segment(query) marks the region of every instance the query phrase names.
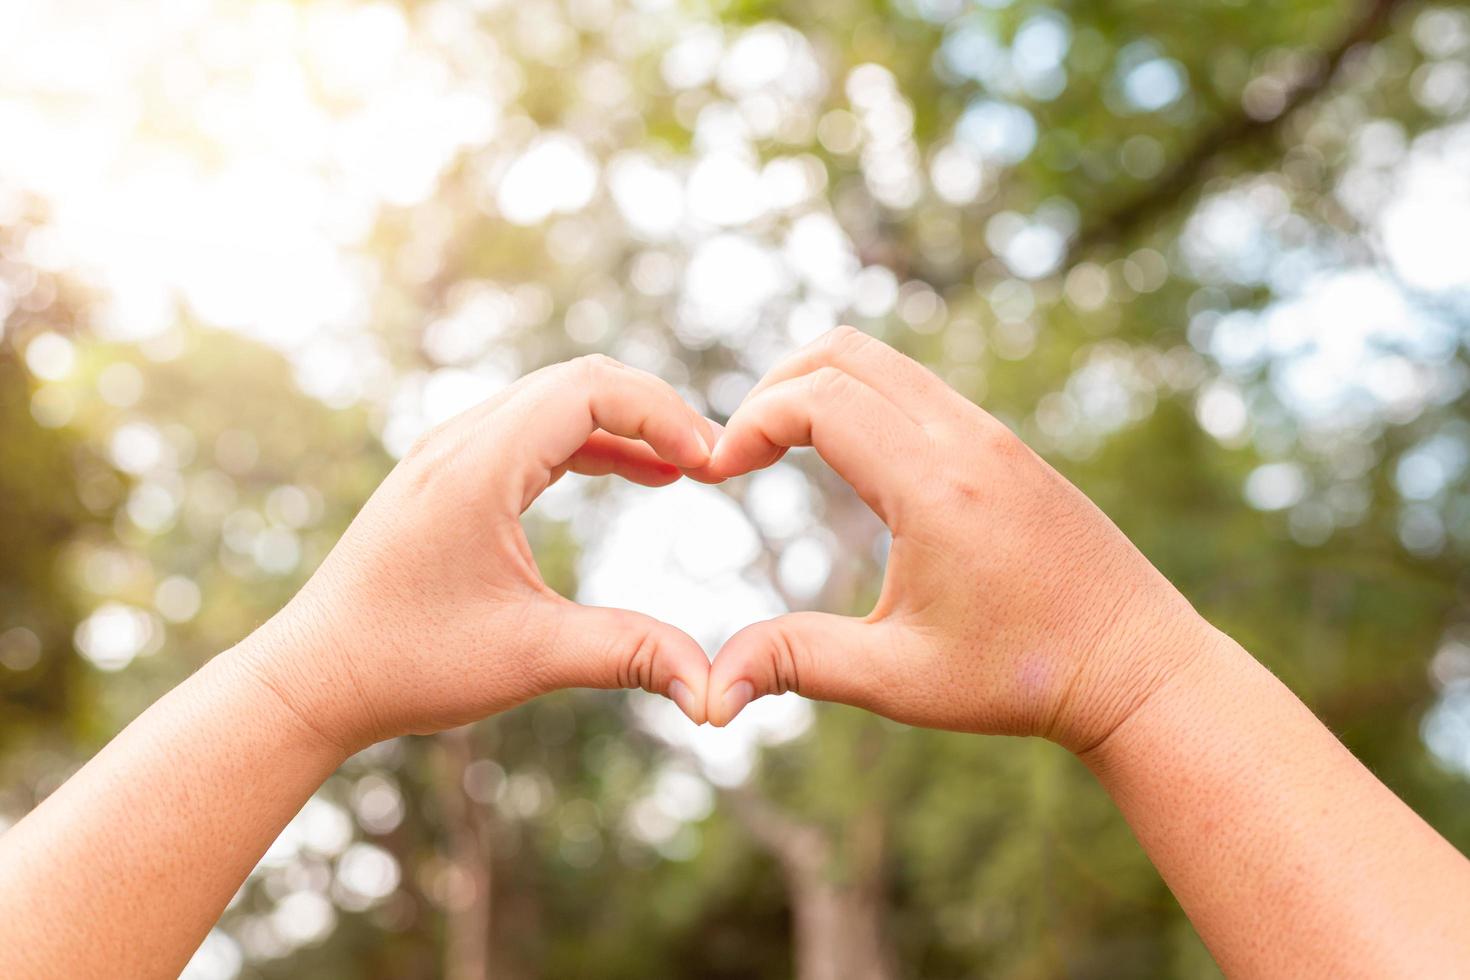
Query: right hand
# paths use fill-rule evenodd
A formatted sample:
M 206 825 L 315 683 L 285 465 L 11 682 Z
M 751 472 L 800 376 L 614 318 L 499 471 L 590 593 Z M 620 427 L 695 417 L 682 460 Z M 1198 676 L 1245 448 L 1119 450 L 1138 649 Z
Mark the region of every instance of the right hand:
M 243 662 L 312 729 L 348 753 L 390 735 L 438 731 L 473 721 L 549 691 L 565 687 L 641 688 L 671 697 L 697 724 L 704 721 L 708 659 L 694 639 L 668 624 L 634 612 L 581 606 L 556 594 L 542 580 L 518 518 L 533 500 L 564 473 L 616 474 L 651 487 L 669 484 L 706 463 L 717 431 L 665 382 L 598 354 L 539 370 L 423 437 L 387 478 L 301 593 L 271 623 L 242 647 Z
M 725 725 L 754 697 L 788 691 L 862 707 L 907 724 L 974 732 L 1044 736 L 1082 753 L 1100 744 L 1201 645 L 1177 642 L 1182 632 L 1207 637 L 1210 627 L 1093 504 L 1000 423 L 917 363 L 852 328 L 839 328 L 779 364 L 754 388 L 729 422 L 707 469 L 723 479 L 774 464 L 792 446 L 811 445 L 888 525 L 893 537 L 883 589 L 874 611 L 860 619 L 803 611 L 747 627 L 727 642 L 712 665 L 707 713 L 714 725 Z

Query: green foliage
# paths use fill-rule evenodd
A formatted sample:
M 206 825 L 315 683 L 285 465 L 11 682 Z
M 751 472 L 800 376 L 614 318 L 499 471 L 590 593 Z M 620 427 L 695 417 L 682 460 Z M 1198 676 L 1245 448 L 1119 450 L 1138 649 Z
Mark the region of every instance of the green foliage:
M 1421 25 L 1440 8 L 1390 0 L 1363 6 L 1296 0 L 1263 11 L 1246 3 L 704 0 L 666 3 L 480 3 L 445 44 L 444 72 L 472 74 L 474 44 L 492 42 L 505 95 L 495 139 L 456 155 L 424 201 L 381 207 L 363 243 L 342 247 L 365 266 L 370 314 L 347 358 L 372 383 L 334 408 L 299 383 L 311 352 L 276 350 L 182 314 L 168 334 L 135 344 L 86 337 L 86 299 L 30 270 L 22 232 L 0 240 L 0 297 L 22 297 L 0 339 L 0 819 L 17 817 L 141 708 L 286 603 L 391 466 L 396 415 L 432 379 L 454 371 L 501 379 L 596 349 L 659 373 L 722 418 L 765 367 L 811 332 L 801 304 L 854 323 L 920 360 L 1015 429 L 1081 487 L 1200 609 L 1286 680 L 1372 769 L 1461 849 L 1470 847 L 1470 781 L 1427 750 L 1420 725 L 1445 693 L 1434 655 L 1470 618 L 1470 466 L 1419 497 L 1405 492 L 1400 470 L 1427 443 L 1470 446 L 1466 295 L 1413 288 L 1384 251 L 1376 208 L 1413 149 L 1466 122 L 1468 107 L 1427 97 L 1427 71 L 1465 65 L 1466 50 L 1433 53 Z M 440 739 L 399 739 L 350 759 L 316 800 L 400 870 L 393 893 L 359 903 L 340 889 L 341 847 L 304 847 L 262 866 L 220 924 L 248 952 L 248 976 L 431 977 L 448 973 L 447 936 L 481 911 L 497 976 L 791 976 L 798 895 L 780 858 L 687 753 L 649 734 L 642 696 L 568 691 Z M 826 842 L 822 879 L 853 893 L 876 882 L 883 928 L 904 977 L 1214 976 L 1214 965 L 1117 813 L 1082 766 L 1047 743 L 914 731 L 844 708 L 822 707 L 800 737 L 765 749 L 745 790 Z M 1304 407 L 1289 374 L 1317 337 L 1232 360 L 1221 338 L 1346 271 L 1397 284 L 1415 328 L 1442 341 L 1371 337 L 1364 345 L 1410 373 L 1413 398 L 1353 395 L 1323 414 Z M 813 215 L 839 224 L 856 267 L 890 273 L 896 299 L 866 312 L 796 278 L 736 329 L 707 329 L 683 295 L 701 244 L 728 233 L 790 265 L 792 229 Z M 640 231 L 612 198 L 606 164 L 639 154 L 681 176 L 740 125 L 753 162 L 815 174 L 807 197 L 730 224 L 690 219 L 668 234 Z M 723 45 L 775 24 L 802 42 L 821 79 L 803 95 L 734 92 L 711 61 L 693 82 L 670 82 L 664 58 L 685 33 L 710 27 Z M 586 205 L 521 226 L 496 213 L 495 181 L 546 130 L 573 134 L 604 169 Z M 812 604 L 862 613 L 882 581 L 878 528 L 849 518 L 853 494 L 809 457 L 793 458 L 832 537 L 833 583 Z M 583 487 L 572 514 L 532 511 L 526 529 L 548 584 L 574 597 L 605 499 Z M 72 649 L 79 624 L 109 602 L 141 614 L 152 639 L 123 670 L 104 671 Z M 1023 112 L 1035 139 L 1023 152 L 966 151 L 965 114 L 992 102 Z M 274 920 L 284 896 L 305 889 L 333 898 L 334 928 L 314 941 L 281 943 Z M 1041 22 L 1062 26 L 1056 74 L 1022 85 L 1009 66 L 1017 39 Z M 79 363 L 63 380 L 35 378 L 21 364 L 29 340 L 53 328 L 75 338 Z M 1146 109 L 1121 94 L 1127 67 L 1155 57 L 1178 71 L 1178 97 Z M 672 773 L 711 794 L 661 834 L 648 831 L 649 804 Z M 1057 229 L 1063 248 L 1052 265 L 1023 268 L 1003 232 L 1014 222 Z M 1301 490 L 1278 507 L 1251 507 L 1242 491 L 1268 464 L 1292 468 Z M 1247 231 L 1237 255 L 1196 226 L 1210 205 L 1229 199 Z M 491 872 L 488 911 L 464 903 L 464 840 L 473 838 Z M 6 667 L 5 631 L 21 626 L 41 639 L 35 667 Z M 473 354 L 444 354 L 435 329 L 467 316 Z M 861 137 L 862 77 L 893 95 Z M 958 146 L 968 192 L 941 193 L 940 159 Z M 116 441 L 125 428 L 158 450 L 135 467 Z M 119 366 L 142 380 L 135 398 L 103 397 Z M 38 425 L 36 402 L 71 406 L 64 425 Z M 440 4 L 401 5 L 424 36 Z M 1239 425 L 1210 422 L 1211 396 L 1239 409 Z M 894 193 L 881 176 L 912 170 L 912 194 Z M 594 301 L 593 329 L 574 327 L 582 302 Z M 745 269 L 719 301 L 738 307 Z
M 0 345 L 0 528 L 4 529 L 4 559 L 0 566 L 0 752 L 14 751 L 13 741 L 35 733 L 69 729 L 68 712 L 76 707 L 83 672 L 70 646 L 81 612 L 60 568 L 62 549 L 77 534 L 86 532 L 95 520 L 76 499 L 74 457 L 82 451 L 74 435 L 40 428 L 31 417 L 31 383 L 12 350 Z

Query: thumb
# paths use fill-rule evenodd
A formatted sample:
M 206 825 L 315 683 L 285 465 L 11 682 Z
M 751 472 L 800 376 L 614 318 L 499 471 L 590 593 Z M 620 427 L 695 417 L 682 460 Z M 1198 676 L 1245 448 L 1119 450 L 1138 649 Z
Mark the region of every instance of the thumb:
M 697 725 L 705 722 L 709 659 L 698 643 L 682 630 L 649 616 L 627 610 L 586 606 L 566 601 L 558 603 L 555 647 L 551 657 L 551 682 L 554 687 L 586 687 L 607 689 L 638 688 L 670 698 Z
M 887 658 L 886 627 L 855 618 L 812 612 L 793 613 L 744 628 L 724 644 L 710 667 L 706 713 L 709 723 L 724 727 L 751 701 L 762 696 L 793 691 L 805 697 L 848 704 L 871 709 L 883 696 L 885 685 L 882 678 Z

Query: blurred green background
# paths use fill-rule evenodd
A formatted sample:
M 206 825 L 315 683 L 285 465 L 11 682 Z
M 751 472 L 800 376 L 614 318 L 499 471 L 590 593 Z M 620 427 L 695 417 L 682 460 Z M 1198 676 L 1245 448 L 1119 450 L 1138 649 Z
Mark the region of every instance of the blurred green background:
M 1007 422 L 1097 501 L 1200 609 L 1282 676 L 1378 775 L 1463 850 L 1470 830 L 1470 10 L 1415 2 L 1069 0 L 443 0 L 408 2 L 0 0 L 0 830 L 21 817 L 142 708 L 284 604 L 417 433 L 539 365 L 597 350 L 659 373 L 717 419 L 785 352 L 843 321 L 886 339 Z M 386 742 L 352 759 L 311 801 L 256 870 L 189 968 L 188 977 L 1194 977 L 1216 973 L 1206 951 L 1108 801 L 1079 763 L 1047 743 L 912 731 L 848 709 L 774 698 L 727 732 L 695 731 L 658 698 L 570 691 L 451 734 Z M 712 650 L 740 624 L 794 607 L 864 612 L 882 578 L 882 528 L 809 453 L 726 487 L 646 491 L 568 479 L 525 519 L 548 582 L 587 601 L 634 605 L 685 626 Z

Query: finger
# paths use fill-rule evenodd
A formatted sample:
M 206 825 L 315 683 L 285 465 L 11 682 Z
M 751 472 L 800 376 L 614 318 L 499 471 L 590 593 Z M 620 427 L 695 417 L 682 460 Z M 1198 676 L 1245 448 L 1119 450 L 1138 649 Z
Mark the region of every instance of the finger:
M 682 470 L 658 456 L 646 443 L 598 431 L 561 466 L 552 471 L 552 483 L 567 471 L 589 476 L 615 475 L 632 482 L 647 486 L 665 486 L 677 481 L 683 474 Z
M 949 400 L 960 396 L 925 367 L 886 344 L 850 326 L 841 326 L 829 331 L 784 359 L 768 372 L 746 396 L 747 402 L 775 385 L 826 367 L 836 367 L 884 395 L 916 422 L 921 424 L 953 408 Z
M 602 355 L 590 355 L 538 372 L 535 380 L 501 405 L 496 414 L 514 421 L 518 444 L 525 448 L 525 459 L 547 472 L 563 463 L 599 429 L 618 436 L 645 441 L 662 459 L 679 467 L 695 468 L 708 463 L 711 435 L 707 421 L 685 402 L 671 385 L 651 374 L 628 367 Z
M 916 492 L 916 458 L 928 451 L 929 435 L 877 391 L 834 367 L 823 367 L 811 373 L 774 385 L 741 406 L 730 421 L 708 465 L 713 474 L 727 478 L 773 464 L 788 447 L 812 445 L 827 462 L 892 529 L 904 499 Z
M 881 711 L 888 686 L 885 665 L 894 661 L 891 639 L 892 626 L 822 613 L 803 612 L 790 614 L 746 627 L 729 640 L 717 654 L 710 668 L 706 716 L 711 725 L 726 726 L 752 699 L 792 691 L 809 698 L 847 704 Z
M 696 641 L 679 629 L 652 617 L 626 610 L 584 606 L 560 599 L 551 610 L 555 640 L 545 665 L 552 688 L 583 687 L 607 689 L 638 688 L 670 698 L 696 724 L 704 724 L 710 659 Z
M 726 477 L 713 473 L 708 462 L 702 466 L 683 470 L 684 475 L 698 482 L 714 485 L 724 482 Z M 717 422 L 706 418 L 711 447 L 717 446 L 726 428 Z

